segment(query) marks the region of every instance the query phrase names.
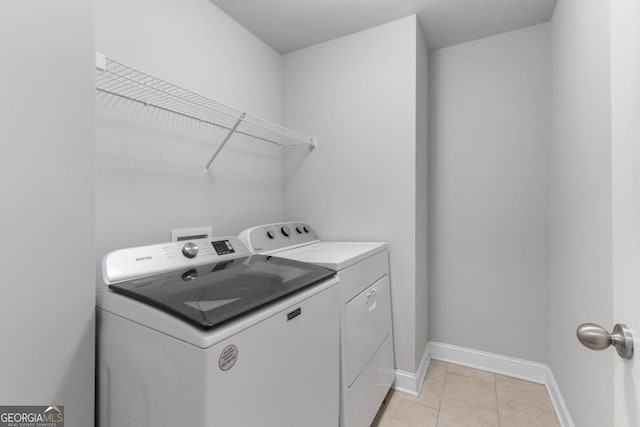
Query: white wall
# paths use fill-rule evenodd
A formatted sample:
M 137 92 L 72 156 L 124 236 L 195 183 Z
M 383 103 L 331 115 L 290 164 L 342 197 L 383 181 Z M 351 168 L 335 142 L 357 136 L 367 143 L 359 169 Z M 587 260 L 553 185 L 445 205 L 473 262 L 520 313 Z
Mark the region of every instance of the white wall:
M 549 276 L 549 362 L 577 426 L 583 427 L 611 425 L 613 418 L 613 351 L 595 352 L 583 348 L 575 338 L 575 327 L 584 322 L 594 322 L 610 328 L 613 323 L 612 314 L 611 168 L 610 117 L 610 1 L 559 0 L 551 23 L 552 59 L 553 64 L 551 141 L 548 160 L 550 181 Z
M 67 427 L 85 427 L 93 424 L 94 390 L 94 153 L 94 38 L 93 2 L 83 0 L 64 0 L 53 2 L 24 0 L 0 2 L 0 49 L 3 72 L 0 81 L 0 139 L 3 145 L 0 160 L 0 193 L 3 199 L 0 214 L 2 293 L 0 300 L 0 336 L 3 342 L 0 357 L 0 405 L 64 405 Z
M 285 157 L 284 210 L 290 220 L 304 220 L 314 225 L 324 240 L 377 240 L 390 242 L 393 316 L 395 337 L 396 367 L 404 371 L 415 372 L 417 365 L 416 355 L 423 353 L 416 348 L 416 162 L 416 16 L 413 16 L 285 55 L 284 120 L 287 125 L 319 136 L 319 147 L 311 154 L 294 150 Z
M 429 308 L 430 340 L 541 362 L 546 360 L 547 275 L 546 264 L 547 207 L 546 176 L 550 63 L 547 24 L 536 26 L 430 52 L 430 104 L 429 203 L 430 207 Z
M 234 234 L 251 225 L 282 220 L 282 168 L 281 151 L 277 146 L 240 136 L 234 136 L 213 164 L 211 176 L 203 174 L 204 167 L 225 134 L 210 126 L 100 94 L 97 98 L 97 219 L 96 232 L 98 261 L 108 251 L 118 248 L 168 241 L 170 228 L 211 225 L 215 235 Z M 207 0 L 135 0 L 98 0 L 96 10 L 96 42 L 98 50 L 115 59 L 235 107 L 277 122 L 282 120 L 282 57 Z
M 421 27 L 417 24 L 416 47 L 416 161 L 416 210 L 415 223 L 416 243 L 415 262 L 416 274 L 415 319 L 415 361 L 419 362 L 428 343 L 428 263 L 426 262 L 428 255 L 428 232 L 427 228 L 428 208 L 428 52 L 425 39 Z

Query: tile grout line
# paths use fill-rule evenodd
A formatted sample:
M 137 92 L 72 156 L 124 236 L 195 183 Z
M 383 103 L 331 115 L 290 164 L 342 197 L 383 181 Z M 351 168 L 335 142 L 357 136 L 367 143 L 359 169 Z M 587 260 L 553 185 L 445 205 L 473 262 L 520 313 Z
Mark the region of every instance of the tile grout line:
M 446 366 L 443 382 L 442 390 L 440 396 L 440 400 L 438 406 L 438 413 L 436 419 L 436 427 L 438 427 L 438 426 L 440 419 L 441 409 L 442 405 L 442 401 L 444 398 L 444 389 L 446 382 L 447 377 L 449 368 L 449 364 L 447 362 Z
M 496 407 L 498 419 L 498 427 L 501 427 L 500 407 L 498 395 L 497 390 L 498 386 L 497 388 L 498 378 L 497 380 L 496 375 L 494 372 L 493 377 L 494 375 L 494 379 L 496 402 Z

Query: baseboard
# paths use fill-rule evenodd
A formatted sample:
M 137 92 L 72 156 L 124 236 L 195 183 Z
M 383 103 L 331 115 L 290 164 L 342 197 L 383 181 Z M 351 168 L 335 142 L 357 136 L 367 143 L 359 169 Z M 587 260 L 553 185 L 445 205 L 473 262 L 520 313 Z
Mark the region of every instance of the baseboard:
M 431 358 L 436 359 L 509 376 L 541 384 L 546 384 L 549 367 L 545 364 L 500 355 L 436 342 L 430 342 Z
M 545 385 L 549 394 L 557 416 L 562 427 L 575 427 L 575 425 L 567 407 L 551 369 L 549 367 L 547 381 Z
M 430 355 L 430 345 L 427 344 L 416 373 L 412 373 L 396 369 L 395 373 L 394 390 L 415 396 L 419 395 L 427 373 L 431 358 Z
M 434 359 L 466 366 L 533 382 L 545 385 L 561 426 L 566 427 L 576 427 L 562 396 L 554 376 L 549 366 L 545 364 L 510 357 L 437 342 L 430 342 L 428 347 L 430 351 L 430 357 Z

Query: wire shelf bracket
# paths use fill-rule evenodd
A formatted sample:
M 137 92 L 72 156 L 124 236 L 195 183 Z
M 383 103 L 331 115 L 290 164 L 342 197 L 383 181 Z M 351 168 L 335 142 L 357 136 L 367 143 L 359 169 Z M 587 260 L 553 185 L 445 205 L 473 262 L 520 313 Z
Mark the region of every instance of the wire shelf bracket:
M 237 129 L 246 115 L 244 112 L 238 120 L 237 120 L 232 129 L 230 129 L 223 141 L 207 163 L 205 167 L 205 173 L 208 173 L 211 165 L 220 152 Z
M 208 173 L 213 162 L 230 139 L 236 133 L 285 147 L 306 146 L 311 151 L 317 147 L 317 138 L 308 136 L 285 127 L 213 100 L 181 87 L 116 61 L 96 51 L 96 91 L 119 97 L 137 103 L 199 121 L 228 131 L 224 139 L 206 165 L 204 171 Z

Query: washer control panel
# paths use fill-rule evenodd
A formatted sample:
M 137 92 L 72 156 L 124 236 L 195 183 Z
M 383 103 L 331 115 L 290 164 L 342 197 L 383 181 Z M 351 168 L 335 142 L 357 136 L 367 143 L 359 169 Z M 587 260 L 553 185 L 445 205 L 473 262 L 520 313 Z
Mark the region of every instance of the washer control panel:
M 105 284 L 109 284 L 193 266 L 225 261 L 239 257 L 251 255 L 251 253 L 237 237 L 230 236 L 196 240 L 185 242 L 175 242 L 145 246 L 116 250 L 106 255 L 102 262 L 102 273 Z
M 288 222 L 286 223 L 280 223 L 270 224 L 254 227 L 243 231 L 239 236 L 240 240 L 254 253 L 263 253 L 298 245 L 312 243 L 318 241 L 318 237 L 312 227 L 302 222 Z

